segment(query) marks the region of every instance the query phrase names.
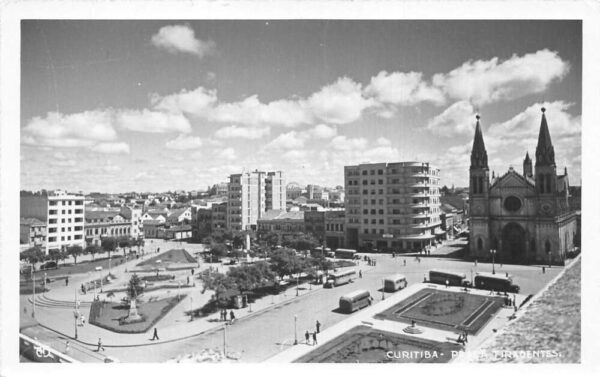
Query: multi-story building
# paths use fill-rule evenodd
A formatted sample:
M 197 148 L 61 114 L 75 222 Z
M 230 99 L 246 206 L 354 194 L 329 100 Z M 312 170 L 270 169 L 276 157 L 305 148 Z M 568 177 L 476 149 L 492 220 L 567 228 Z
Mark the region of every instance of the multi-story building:
M 215 195 L 218 196 L 227 196 L 229 188 L 229 183 L 225 182 L 221 182 L 221 183 L 216 184 L 216 190 Z
M 302 187 L 297 183 L 295 182 L 290 182 L 286 187 L 286 196 L 288 200 L 294 200 L 301 196 L 303 191 Z
M 131 229 L 130 233 L 131 237 L 136 239 L 143 238 L 144 233 L 143 232 L 142 207 L 141 209 L 139 206 L 123 206 L 120 211 L 120 213 L 123 217 L 131 222 Z
M 557 174 L 554 150 L 544 109 L 543 107 L 535 155 L 535 169 L 529 154 L 525 155 L 522 175 L 511 166 L 504 175 L 489 177 L 488 159 L 478 114 L 475 129 L 475 133 L 471 155 L 469 204 L 470 208 L 469 250 L 472 258 L 493 259 L 507 263 L 550 263 L 554 262 L 563 263 L 568 253 L 574 249 L 577 243 L 577 215 L 569 200 L 569 182 L 566 166 L 563 174 Z
M 125 237 L 130 238 L 132 229 L 132 220 L 124 217 L 121 213 L 114 211 L 85 211 L 85 225 L 86 223 L 85 235 L 86 245 L 95 245 L 100 246 L 102 242 L 102 238 L 108 237 L 119 238 Z
M 20 223 L 20 243 L 31 247 L 36 246 L 43 248 L 45 247 L 46 239 L 47 227 L 46 223 L 36 218 L 21 218 Z
M 293 235 L 305 232 L 304 211 L 297 211 L 287 212 L 284 210 L 269 210 L 257 221 L 258 231 L 259 235 L 269 233 L 276 233 L 279 237 L 279 242 L 281 242 L 286 235 Z
M 325 246 L 334 250 L 338 248 L 342 248 L 345 247 L 345 210 L 330 210 L 328 211 L 324 211 L 325 231 Z
M 310 234 L 314 236 L 320 243 L 323 243 L 325 239 L 325 211 L 314 209 L 316 210 L 307 210 L 303 211 L 304 213 L 305 231 Z
M 285 182 L 284 173 L 280 171 L 274 172 L 264 172 L 254 171 L 231 175 L 229 185 L 227 216 L 227 228 L 233 231 L 252 230 L 256 230 L 257 220 L 261 218 L 266 211 L 271 210 L 285 210 L 286 198 Z
M 445 234 L 440 228 L 439 169 L 433 167 L 427 162 L 398 162 L 396 163 L 383 163 L 363 164 L 345 167 L 346 198 L 345 207 L 346 247 L 366 249 L 421 250 L 432 245 Z
M 45 196 L 41 195 L 25 196 L 21 196 L 20 204 L 21 216 L 27 218 L 33 217 L 45 223 L 47 227 L 47 233 L 45 251 L 46 255 L 52 250 L 63 250 L 72 245 L 85 246 L 84 233 L 84 195 L 70 194 L 64 191 L 58 190 L 50 193 Z

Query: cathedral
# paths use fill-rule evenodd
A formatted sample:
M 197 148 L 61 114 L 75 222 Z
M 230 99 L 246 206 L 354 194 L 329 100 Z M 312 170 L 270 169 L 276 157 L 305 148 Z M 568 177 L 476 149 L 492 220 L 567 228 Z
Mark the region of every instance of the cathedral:
M 569 184 L 566 166 L 562 175 L 557 174 L 555 160 L 555 156 L 544 108 L 542 108 L 541 122 L 535 156 L 535 169 L 529 154 L 525 154 L 522 173 L 511 167 L 502 175 L 489 177 L 488 159 L 478 114 L 471 156 L 469 200 L 470 218 L 469 250 L 471 258 L 486 260 L 494 258 L 498 263 L 545 263 L 562 264 L 568 251 L 572 250 L 577 229 L 576 215 L 569 205 Z

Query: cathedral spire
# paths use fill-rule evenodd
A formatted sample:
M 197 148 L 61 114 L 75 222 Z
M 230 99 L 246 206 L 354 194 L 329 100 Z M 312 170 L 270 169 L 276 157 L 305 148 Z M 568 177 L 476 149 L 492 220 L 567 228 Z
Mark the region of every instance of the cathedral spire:
M 550 165 L 555 166 L 554 151 L 545 114 L 546 109 L 542 106 L 542 117 L 538 140 L 538 143 L 536 149 L 536 166 L 541 165 Z
M 487 152 L 486 151 L 482 133 L 480 123 L 479 121 L 480 117 L 478 113 L 475 118 L 477 119 L 476 124 L 475 134 L 473 144 L 471 155 L 471 168 L 488 168 Z
M 530 176 L 529 177 L 533 176 L 532 161 L 527 151 L 525 158 L 523 162 L 523 175 L 526 177 Z

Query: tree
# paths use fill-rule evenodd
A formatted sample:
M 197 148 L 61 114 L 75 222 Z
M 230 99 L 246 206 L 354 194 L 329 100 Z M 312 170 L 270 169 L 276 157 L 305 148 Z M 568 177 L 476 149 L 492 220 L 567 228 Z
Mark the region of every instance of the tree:
M 69 246 L 66 251 L 67 255 L 69 255 L 73 257 L 75 265 L 77 262 L 77 257 L 83 253 L 83 248 L 79 245 L 71 245 L 73 246 Z
M 49 258 L 57 263 L 57 266 L 60 260 L 64 260 L 65 257 L 63 252 L 61 250 L 57 249 L 51 249 L 49 252 Z
M 92 244 L 86 247 L 83 252 L 85 254 L 91 254 L 93 259 L 94 261 L 95 259 L 95 254 L 102 252 L 102 248 L 96 245 Z
M 287 275 L 291 275 L 296 273 L 300 273 L 303 269 L 305 264 L 303 259 L 299 258 L 293 250 L 285 248 L 283 248 L 273 252 L 270 259 L 270 263 L 272 270 L 276 273 L 282 278 Z
M 308 263 L 309 265 L 313 266 L 314 269 L 322 271 L 327 275 L 328 271 L 334 269 L 334 263 L 322 256 L 321 257 L 315 258 L 309 258 Z
M 127 290 L 127 294 L 130 299 L 131 300 L 135 299 L 142 293 L 143 289 L 142 282 L 140 278 L 139 278 L 137 274 L 133 274 L 130 279 L 129 282 Z
M 117 243 L 116 239 L 113 237 L 104 237 L 101 242 L 101 246 L 104 251 L 109 253 L 108 254 L 108 255 L 110 259 L 110 253 L 116 249 Z
M 216 302 L 218 307 L 222 308 L 226 307 L 229 300 L 229 297 L 226 295 L 227 291 L 235 287 L 235 283 L 229 277 L 224 274 L 216 272 L 209 270 L 205 270 L 200 273 L 200 280 L 203 282 L 204 290 L 209 289 L 215 291 L 213 297 Z
M 301 235 L 296 235 L 292 238 L 288 240 L 288 245 L 285 245 L 291 247 L 297 250 L 311 250 L 319 246 L 319 242 L 314 236 L 306 234 L 299 234 Z
M 226 256 L 228 251 L 227 250 L 226 245 L 218 243 L 220 244 L 216 244 L 212 245 L 210 253 L 211 255 L 211 260 L 212 262 L 212 257 L 216 257 L 218 261 L 221 258 Z
M 279 245 L 279 235 L 273 232 L 268 232 L 270 233 L 266 233 L 263 237 L 264 242 L 265 241 L 268 246 L 273 247 Z
M 132 242 L 131 241 L 128 237 L 122 237 L 118 239 L 118 245 L 123 251 L 125 257 L 126 253 L 126 248 L 130 247 L 129 248 L 131 249 Z
M 43 261 L 45 258 L 45 254 L 41 249 L 39 246 L 35 246 L 28 249 L 27 249 L 20 253 L 20 260 L 26 260 L 30 263 L 34 264 Z

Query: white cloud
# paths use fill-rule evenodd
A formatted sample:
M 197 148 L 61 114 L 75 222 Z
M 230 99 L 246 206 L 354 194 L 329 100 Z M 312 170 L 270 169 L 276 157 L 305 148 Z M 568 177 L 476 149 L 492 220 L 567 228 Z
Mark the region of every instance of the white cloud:
M 76 161 L 71 159 L 67 159 L 69 160 L 60 160 L 54 161 L 53 160 L 52 165 L 62 167 L 72 167 L 77 165 Z
M 221 103 L 214 108 L 209 116 L 209 120 L 223 122 L 237 123 L 255 126 L 264 124 L 281 125 L 285 127 L 294 127 L 301 124 L 309 123 L 312 121 L 311 116 L 305 107 L 302 101 L 287 100 L 283 99 L 264 104 L 260 102 L 257 95 L 253 95 L 239 102 L 227 103 Z
M 355 82 L 346 76 L 338 79 L 335 83 L 325 86 L 319 91 L 313 94 L 308 98 L 307 103 L 314 115 L 321 120 L 328 123 L 339 124 L 343 124 L 350 123 L 359 119 L 364 110 L 374 105 L 374 100 L 363 97 L 361 84 Z
M 265 146 L 265 150 L 278 149 L 291 149 L 302 148 L 304 145 L 305 138 L 300 135 L 295 131 L 289 131 L 291 132 L 281 134 Z
M 366 138 L 349 138 L 343 135 L 340 135 L 333 138 L 329 144 L 330 147 L 336 150 L 361 150 L 365 148 L 368 143 Z
M 468 100 L 480 105 L 505 100 L 510 100 L 531 94 L 543 92 L 553 81 L 562 79 L 569 72 L 569 64 L 558 56 L 558 53 L 545 49 L 520 56 L 515 55 L 504 61 L 500 62 L 498 56 L 488 60 L 467 61 L 461 66 L 445 74 L 435 74 L 432 80 L 434 84 L 445 91 L 448 96 L 455 99 Z
M 206 55 L 213 53 L 216 45 L 213 41 L 203 41 L 196 38 L 194 31 L 189 25 L 169 25 L 161 28 L 158 33 L 152 36 L 152 42 L 156 47 L 164 49 L 171 53 L 176 53 L 180 52 L 192 54 L 202 59 Z
M 152 179 L 156 178 L 156 175 L 154 173 L 146 171 L 143 171 L 138 173 L 134 176 L 134 180 L 143 180 Z
M 199 87 L 191 91 L 182 90 L 178 93 L 176 93 L 162 97 L 157 94 L 153 94 L 150 98 L 153 108 L 157 110 L 167 111 L 173 113 L 183 112 L 198 117 L 208 117 L 213 108 L 217 103 L 218 99 L 217 98 L 216 90 L 210 90 L 202 87 Z
M 100 141 L 111 141 L 117 138 L 117 133 L 112 123 L 111 110 L 96 110 L 72 114 L 64 115 L 57 112 L 50 112 L 44 117 L 35 117 L 31 119 L 23 129 L 24 136 L 22 139 L 23 143 L 31 145 L 58 147 L 88 147 Z
M 189 136 L 181 134 L 177 138 L 167 141 L 165 146 L 167 149 L 182 150 L 187 150 L 194 149 L 198 148 L 202 146 L 202 141 L 200 137 L 194 136 Z
M 153 111 L 146 109 L 141 110 L 123 110 L 118 112 L 117 117 L 117 123 L 121 128 L 133 131 L 155 133 L 163 133 L 174 132 L 187 133 L 191 132 L 191 126 L 189 122 L 183 115 L 179 114 L 168 113 Z
M 100 143 L 93 146 L 91 150 L 95 152 L 109 154 L 130 154 L 130 147 L 128 143 L 122 142 L 106 142 L 104 143 Z
M 102 168 L 103 172 L 112 173 L 121 171 L 121 169 L 119 166 L 113 165 L 107 165 Z
M 224 149 L 219 151 L 216 155 L 218 159 L 221 159 L 231 161 L 236 159 L 236 154 L 234 149 L 230 147 Z
M 337 135 L 337 131 L 336 127 L 332 126 L 328 126 L 324 124 L 320 124 L 307 131 L 310 137 L 313 137 L 317 139 L 328 139 L 332 138 Z
M 269 134 L 271 130 L 267 127 L 258 128 L 250 127 L 243 127 L 232 125 L 233 126 L 228 126 L 218 129 L 215 133 L 215 137 L 220 139 L 239 138 L 254 140 L 255 139 L 259 139 Z
M 442 135 L 446 135 L 469 134 L 474 132 L 474 127 L 476 120 L 474 116 L 475 112 L 471 103 L 467 101 L 459 101 L 446 108 L 444 111 L 428 121 L 427 128 L 437 134 Z
M 175 176 L 182 176 L 187 174 L 188 172 L 185 170 L 181 168 L 174 168 L 176 169 L 172 169 L 169 171 L 170 175 Z
M 373 97 L 380 103 L 406 106 L 424 102 L 431 102 L 435 104 L 443 104 L 445 100 L 443 92 L 438 88 L 432 86 L 423 81 L 421 72 L 410 72 L 406 73 L 400 72 L 395 72 L 389 73 L 385 71 L 380 71 L 378 75 L 371 78 L 371 82 L 365 89 L 366 94 Z

